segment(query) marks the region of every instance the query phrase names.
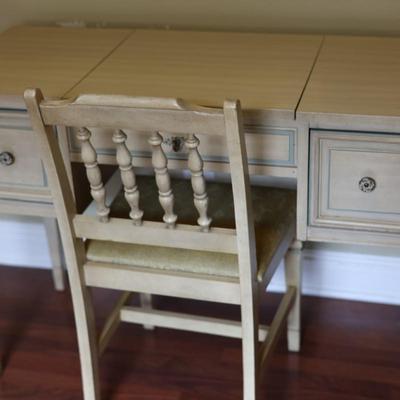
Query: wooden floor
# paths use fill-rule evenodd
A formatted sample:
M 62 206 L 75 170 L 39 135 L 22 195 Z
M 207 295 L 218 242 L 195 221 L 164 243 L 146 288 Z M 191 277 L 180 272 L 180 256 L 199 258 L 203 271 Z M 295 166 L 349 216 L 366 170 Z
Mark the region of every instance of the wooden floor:
M 400 307 L 303 297 L 303 346 L 300 355 L 286 353 L 284 340 L 280 343 L 269 367 L 263 376 L 261 398 L 274 400 L 287 399 L 323 400 L 400 399 Z M 82 399 L 74 325 L 69 294 L 54 292 L 49 271 L 0 267 L 0 350 L 6 367 L 0 379 L 0 399 L 76 400 Z M 121 325 L 101 361 L 101 370 L 103 399 L 128 400 L 191 400 L 232 400 L 241 398 L 241 346 L 238 340 L 160 329 L 150 332 L 133 325 Z M 199 313 L 214 313 L 228 317 L 238 317 L 235 307 L 166 300 L 158 298 L 158 307 L 184 310 L 193 309 Z M 116 295 L 109 292 L 95 292 L 95 301 L 101 321 Z M 264 300 L 263 315 L 270 315 L 279 300 L 279 295 L 267 295 Z

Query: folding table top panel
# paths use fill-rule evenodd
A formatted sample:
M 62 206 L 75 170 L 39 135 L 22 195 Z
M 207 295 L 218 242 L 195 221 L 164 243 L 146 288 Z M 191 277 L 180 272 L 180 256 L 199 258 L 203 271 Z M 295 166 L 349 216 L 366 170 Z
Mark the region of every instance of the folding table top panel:
M 46 97 L 61 97 L 82 79 L 104 59 L 114 49 L 129 35 L 132 34 L 132 30 L 46 27 L 18 26 L 8 30 L 0 35 L 0 106 L 9 107 L 15 102 L 23 105 L 22 99 L 23 91 L 29 87 L 37 87 L 42 89 Z
M 68 98 L 84 93 L 121 94 L 143 96 L 180 97 L 201 105 L 220 106 L 225 98 L 239 98 L 244 109 L 279 109 L 295 111 L 310 73 L 323 37 L 314 35 L 208 32 L 145 30 L 136 30 L 130 37 L 79 84 L 66 94 Z
M 400 38 L 333 36 L 327 36 L 298 109 L 299 112 L 331 113 L 344 114 L 390 116 L 400 116 Z

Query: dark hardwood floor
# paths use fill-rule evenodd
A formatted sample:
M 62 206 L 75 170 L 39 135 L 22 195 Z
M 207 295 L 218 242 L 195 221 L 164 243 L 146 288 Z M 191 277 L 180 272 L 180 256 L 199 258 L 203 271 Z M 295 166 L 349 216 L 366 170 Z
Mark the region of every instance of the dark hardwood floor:
M 286 351 L 284 339 L 279 343 L 274 356 L 262 379 L 261 399 L 275 400 L 290 399 L 323 400 L 400 399 L 400 307 L 305 297 L 303 303 L 303 341 L 301 354 L 290 354 Z M 49 271 L 18 268 L 0 267 L 0 350 L 5 366 L 0 382 L 0 399 L 74 400 L 82 398 L 80 376 L 73 317 L 69 293 L 54 292 Z M 123 324 L 118 330 L 101 361 L 102 399 L 126 400 L 130 399 L 157 400 L 232 400 L 241 398 L 241 348 L 239 340 L 161 329 L 149 332 L 138 326 Z M 158 307 L 175 309 L 238 318 L 238 313 L 235 307 L 194 302 L 184 302 L 173 299 L 157 298 Z M 95 302 L 100 323 L 112 305 L 116 293 L 95 291 Z M 281 296 L 268 294 L 263 301 L 263 315 L 271 315 Z

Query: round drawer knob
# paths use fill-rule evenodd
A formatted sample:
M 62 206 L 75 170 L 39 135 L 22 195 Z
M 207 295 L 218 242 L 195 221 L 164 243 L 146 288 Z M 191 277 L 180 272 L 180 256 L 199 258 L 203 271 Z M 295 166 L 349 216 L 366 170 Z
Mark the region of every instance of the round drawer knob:
M 369 193 L 373 191 L 376 187 L 376 182 L 373 178 L 369 177 L 363 177 L 359 182 L 359 186 L 360 190 L 366 193 Z
M 13 164 L 15 160 L 15 159 L 12 153 L 8 152 L 1 152 L 0 155 L 0 164 L 4 166 L 8 166 Z

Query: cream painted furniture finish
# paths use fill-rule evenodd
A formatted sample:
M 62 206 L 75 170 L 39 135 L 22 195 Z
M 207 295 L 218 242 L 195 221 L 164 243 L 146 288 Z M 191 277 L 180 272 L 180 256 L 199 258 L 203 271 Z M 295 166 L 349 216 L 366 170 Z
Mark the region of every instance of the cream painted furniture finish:
M 23 92 L 28 87 L 41 87 L 49 98 L 58 98 L 63 95 L 77 84 L 86 76 L 124 40 L 132 34 L 133 30 L 42 27 L 20 26 L 9 29 L 0 35 L 0 108 L 25 108 L 23 100 Z
M 32 134 L 32 129 L 27 114 L 16 111 L 0 111 L 1 147 L 0 152 L 5 152 L 13 158 L 8 166 L 5 159 L 0 170 L 0 183 L 4 190 L 8 186 L 17 190 L 29 187 L 33 189 L 40 190 L 45 195 L 50 196 L 46 181 L 44 170 L 41 160 L 37 157 L 38 151 L 36 143 Z M 7 195 L 7 189 L 4 194 Z
M 400 232 L 400 191 L 394 190 L 400 186 L 400 177 L 398 170 L 400 163 L 400 137 L 393 135 L 365 134 L 348 132 L 316 131 L 311 131 L 310 178 L 310 225 L 316 226 L 339 227 L 387 232 Z M 367 187 L 362 185 L 363 178 L 365 183 Z
M 256 400 L 261 368 L 269 358 L 288 317 L 288 347 L 298 352 L 300 343 L 300 242 L 295 241 L 294 216 L 292 221 L 287 224 L 278 243 L 274 246 L 273 255 L 264 270 L 263 257 L 257 259 L 255 230 L 243 126 L 240 105 L 238 101 L 224 101 L 224 109 L 190 106 L 180 100 L 121 96 L 84 95 L 71 102 L 61 101 L 44 101 L 40 90 L 26 90 L 25 99 L 50 182 L 67 262 L 78 334 L 85 400 L 100 399 L 98 368 L 99 349 L 104 350 L 119 321 L 133 322 L 242 338 L 243 370 L 243 399 Z M 206 273 L 147 268 L 141 264 L 124 266 L 116 262 L 101 262 L 91 259 L 82 239 L 102 240 L 140 245 L 161 246 L 187 252 L 198 250 L 237 255 L 238 279 L 218 275 L 218 271 Z M 123 293 L 97 341 L 91 301 L 88 286 L 118 289 L 122 291 L 152 293 L 241 305 L 241 321 L 239 330 L 235 322 L 179 314 L 126 306 L 129 294 Z M 211 221 L 208 216 L 208 198 L 203 175 L 203 164 L 198 149 L 197 131 L 212 136 L 226 136 L 231 172 L 236 229 L 209 227 Z M 189 148 L 188 167 L 190 171 L 194 205 L 198 212 L 197 226 L 178 223 L 179 208 L 175 212 L 167 159 L 161 146 L 163 140 L 161 132 L 172 132 L 179 134 L 188 133 L 185 145 Z M 126 199 L 130 207 L 129 219 L 109 218 L 110 209 L 106 201 L 106 191 L 97 162 L 97 154 L 90 141 L 92 132 L 86 126 L 95 127 L 104 126 L 115 129 L 112 138 L 117 147 L 117 158 Z M 164 210 L 163 222 L 148 222 L 139 207 L 139 192 L 130 153 L 126 145 L 127 135 L 121 129 L 131 128 L 133 123 L 137 134 L 146 135 L 153 149 L 152 158 L 160 204 Z M 70 184 L 58 144 L 53 135 L 53 127 L 58 125 L 80 126 L 76 136 L 82 143 L 82 156 L 96 209 L 95 216 L 77 214 Z M 261 328 L 263 344 L 259 346 L 258 301 L 258 290 L 264 291 L 278 265 L 287 252 L 286 267 L 288 287 L 265 339 L 265 331 Z M 265 271 L 262 280 L 258 281 L 259 271 Z
M 226 98 L 240 98 L 243 105 L 250 171 L 251 175 L 266 175 L 290 178 L 296 178 L 298 126 L 293 117 L 322 41 L 322 37 L 317 35 L 301 35 L 237 33 L 137 30 L 85 79 L 66 94 L 66 98 L 85 93 L 124 94 L 134 96 L 180 97 L 197 104 L 208 106 L 218 106 Z M 226 154 L 226 144 L 223 137 L 210 138 L 198 136 L 201 140 L 201 149 L 206 169 L 229 172 Z M 94 144 L 99 151 L 99 163 L 116 163 L 109 135 L 103 136 L 97 135 Z M 130 143 L 135 164 L 150 167 L 149 146 L 139 138 L 139 142 Z M 167 137 L 165 147 L 171 160 L 171 167 L 181 168 L 187 156 L 185 148 L 174 151 L 171 145 L 174 137 Z M 79 147 L 73 134 L 69 135 L 71 158 L 75 161 L 80 161 Z
M 132 95 L 148 94 L 184 96 L 196 103 L 212 105 L 232 93 L 244 100 L 244 115 L 249 153 L 250 174 L 298 178 L 298 234 L 301 239 L 368 243 L 373 244 L 399 244 L 398 236 L 391 233 L 383 233 L 378 220 L 367 229 L 354 221 L 343 229 L 337 226 L 318 226 L 310 215 L 316 209 L 313 205 L 324 195 L 309 186 L 309 161 L 310 129 L 340 130 L 347 144 L 358 131 L 368 134 L 383 134 L 375 137 L 385 142 L 385 134 L 396 134 L 400 133 L 399 110 L 399 38 L 340 37 L 328 36 L 322 41 L 321 36 L 193 32 L 139 30 L 135 32 L 124 31 L 106 54 L 101 54 L 87 71 L 63 93 L 59 91 L 58 96 L 71 96 L 78 93 L 92 91 L 110 93 L 117 90 Z M 61 28 L 35 28 L 19 27 L 0 35 L 0 48 L 8 53 L 14 69 L 20 74 L 21 65 L 29 65 L 21 55 L 32 55 L 33 44 L 14 52 L 1 39 L 15 35 L 20 38 L 28 33 L 33 42 L 33 31 L 37 29 L 43 39 L 51 29 L 55 32 L 65 32 Z M 224 142 L 201 140 L 201 147 L 206 169 L 219 167 L 222 172 L 227 170 Z M 188 156 L 184 146 L 171 146 L 179 138 L 166 136 L 165 150 L 171 158 L 171 167 L 181 167 Z M 99 162 L 115 163 L 115 155 L 112 151 L 112 145 L 105 135 L 94 144 L 99 153 Z M 144 143 L 134 143 L 132 154 L 136 165 L 150 166 L 149 151 Z M 9 108 L 19 89 L 17 75 L 1 82 Z M 79 144 L 70 135 L 68 144 L 71 160 L 80 161 Z M 74 57 L 68 53 L 68 40 L 63 39 L 63 61 L 54 62 L 53 71 Z M 49 87 L 43 86 L 46 93 L 52 93 L 53 82 Z M 45 59 L 45 50 L 37 44 L 34 52 L 41 50 Z M 77 68 L 83 64 L 76 60 L 72 67 Z M 90 33 L 86 48 L 94 40 Z M 55 75 L 47 73 L 48 80 Z M 35 68 L 35 73 L 39 73 L 41 68 Z M 78 42 L 85 42 L 80 35 Z
M 299 139 L 298 208 L 298 237 L 306 240 L 390 246 L 400 246 L 398 207 L 398 173 L 400 165 L 399 149 L 400 121 L 400 38 L 338 37 L 327 36 L 325 40 L 297 111 L 297 122 L 306 124 L 306 135 Z M 365 193 L 357 187 L 362 176 L 375 179 L 376 186 L 373 191 Z M 304 157 L 310 150 L 309 157 Z
M 109 53 L 133 32 L 129 30 L 80 29 L 66 29 L 50 27 L 37 27 L 19 26 L 0 34 L 0 153 L 10 154 L 14 159 L 11 165 L 0 165 L 0 213 L 4 214 L 27 215 L 43 217 L 53 266 L 54 283 L 57 289 L 62 289 L 64 285 L 58 232 L 52 200 L 46 177 L 36 144 L 32 137 L 32 130 L 23 100 L 23 91 L 30 86 L 40 86 L 44 88 L 49 97 L 60 97 L 82 79 L 106 57 Z M 59 129 L 57 133 L 63 150 L 64 161 L 69 164 L 68 147 L 64 129 Z
M 39 151 L 33 136 L 33 131 L 26 113 L 18 111 L 0 111 L 0 156 L 10 157 L 10 163 L 0 163 L 0 214 L 4 214 L 34 216 L 43 218 L 46 233 L 53 267 L 52 271 L 55 288 L 59 290 L 64 290 L 64 277 L 61 256 L 61 244 L 50 191 L 48 187 L 46 175 L 41 161 L 38 155 Z
M 400 38 L 332 36 L 326 36 L 320 54 L 297 111 L 312 113 L 363 115 L 396 117 L 400 116 Z
M 203 98 L 216 105 L 231 93 L 235 97 L 244 98 L 251 109 L 245 109 L 246 128 L 249 133 L 247 141 L 251 156 L 249 169 L 252 174 L 296 178 L 298 125 L 293 119 L 294 111 L 303 91 L 321 42 L 321 36 L 190 33 L 181 32 L 168 34 L 169 49 L 177 44 L 180 58 L 175 75 L 173 66 L 168 68 L 170 75 L 166 78 L 163 59 L 156 65 L 154 61 L 147 60 L 146 72 L 152 71 L 147 66 L 155 67 L 161 91 L 157 95 L 173 96 L 169 89 L 181 87 L 183 92 L 177 94 L 199 102 L 194 93 L 201 93 Z M 49 97 L 69 97 L 80 82 L 84 83 L 129 37 L 136 34 L 131 30 L 73 29 L 41 27 L 15 27 L 0 35 L 0 109 L 21 111 L 19 119 L 25 119 L 22 92 L 27 87 L 41 87 Z M 47 189 L 7 186 L 1 193 L 7 198 L 1 200 L 1 212 L 9 214 L 54 216 Z M 201 150 L 205 157 L 204 169 L 228 171 L 225 142 L 211 140 L 209 144 L 200 134 Z M 111 65 L 108 90 L 124 89 L 126 84 L 139 73 L 143 74 L 143 65 L 132 75 L 132 67 L 140 59 L 128 50 L 122 52 L 122 63 L 128 54 L 130 66 L 125 67 L 123 80 L 118 81 Z M 67 132 L 60 126 L 58 132 L 62 152 L 67 164 L 70 160 L 81 161 L 78 147 L 72 141 L 67 142 Z M 110 150 L 110 143 L 106 140 L 98 144 L 99 156 L 99 162 L 116 163 L 115 156 Z M 59 257 L 54 222 L 46 223 L 55 265 Z M 169 157 L 176 156 L 170 162 L 170 167 L 182 167 L 182 160 L 187 157 L 185 150 L 171 151 L 171 146 L 164 144 Z M 149 156 L 133 149 L 134 164 L 149 166 Z M 154 42 L 164 36 L 165 32 L 150 32 L 140 33 Z M 98 83 L 107 84 L 104 79 L 95 75 L 94 91 L 106 90 Z M 148 91 L 155 82 L 151 76 L 140 89 Z M 186 80 L 177 79 L 184 71 L 178 72 L 187 64 Z M 295 272 L 288 275 L 288 283 L 299 280 Z M 299 322 L 299 313 L 291 315 L 293 327 Z M 137 95 L 137 81 L 131 85 L 132 95 Z M 191 34 L 199 45 L 194 48 L 190 44 Z M 177 54 L 163 55 L 173 61 Z M 231 73 L 226 75 L 226 65 L 230 65 Z M 257 59 L 257 63 L 249 63 L 247 58 Z M 257 98 L 252 102 L 252 96 L 257 90 Z M 265 82 L 265 87 L 260 88 L 259 81 Z M 24 176 L 18 176 L 16 180 L 25 180 Z M 142 304 L 149 300 L 142 296 Z M 202 54 L 193 58 L 200 49 Z M 292 261 L 294 256 L 288 259 L 289 266 Z M 211 52 L 206 48 L 213 44 Z M 190 50 L 190 58 L 184 54 Z M 295 300 L 299 304 L 299 293 Z M 241 80 L 244 74 L 247 81 Z M 230 40 L 233 34 L 235 41 Z
M 78 85 L 68 92 L 65 97 L 74 97 L 82 93 L 124 94 L 134 96 L 180 97 L 197 104 L 208 106 L 218 106 L 227 98 L 241 98 L 243 110 L 268 110 L 273 109 L 286 110 L 293 114 L 300 98 L 322 40 L 320 35 L 301 35 L 178 31 L 146 30 L 137 30 L 92 73 Z
M 282 121 L 287 127 L 255 125 L 250 124 L 245 127 L 246 135 L 246 143 L 248 155 L 250 174 L 255 175 L 269 175 L 293 178 L 296 176 L 297 156 L 296 148 L 297 136 L 297 129 L 290 122 Z M 201 152 L 206 170 L 229 172 L 228 158 L 226 140 L 222 136 L 211 137 L 199 134 Z M 163 141 L 163 146 L 169 158 L 171 167 L 180 168 L 185 165 L 188 157 L 188 150 L 184 143 L 188 135 L 184 134 L 177 136 L 166 134 Z M 94 134 L 92 142 L 97 150 L 99 163 L 116 164 L 116 151 L 111 138 L 106 129 L 99 129 L 93 129 Z M 132 135 L 127 138 L 135 166 L 151 167 L 151 149 L 146 139 L 137 135 Z M 80 144 L 72 128 L 68 134 L 70 156 L 72 161 L 81 161 Z
M 381 201 L 375 197 L 382 188 L 381 178 L 385 165 L 394 169 L 397 165 L 397 137 L 400 133 L 399 68 L 399 38 L 381 38 L 334 36 L 313 36 L 150 31 L 140 30 L 131 34 L 124 43 L 125 34 L 109 53 L 94 63 L 89 71 L 64 92 L 56 95 L 67 97 L 88 91 L 109 93 L 124 92 L 129 95 L 152 94 L 160 96 L 182 96 L 202 105 L 217 105 L 219 100 L 230 94 L 243 99 L 245 130 L 249 132 L 247 139 L 250 154 L 249 171 L 254 174 L 297 178 L 298 197 L 297 228 L 298 239 L 333 242 L 400 246 L 400 241 L 396 225 L 396 184 L 390 189 L 389 181 L 385 180 L 385 198 Z M 343 165 L 334 159 L 334 172 L 341 179 L 329 183 L 324 181 L 329 164 L 326 159 L 315 158 L 319 147 L 319 130 L 327 132 L 330 142 L 324 142 L 323 148 L 327 149 L 332 144 L 339 147 L 338 157 L 342 157 L 345 146 L 357 147 L 360 156 L 368 149 L 369 165 L 365 175 L 379 174 L 373 200 L 367 200 L 368 209 L 360 209 L 361 205 L 355 205 L 355 214 L 343 209 L 326 213 L 329 196 L 343 207 L 359 203 L 360 194 L 352 185 L 364 171 L 364 159 L 355 157 L 359 175 L 352 169 L 346 174 Z M 204 158 L 204 168 L 228 170 L 224 158 L 224 144 L 201 138 L 200 150 Z M 165 137 L 164 149 L 170 158 L 170 167 L 181 167 L 187 156 L 186 150 L 176 145 L 178 137 Z M 110 140 L 105 135 L 92 140 L 99 154 L 99 162 L 116 163 Z M 138 147 L 131 151 L 135 165 L 150 166 L 149 151 L 144 143 L 130 143 L 128 138 L 128 146 Z M 80 146 L 70 132 L 68 143 L 63 140 L 64 154 L 70 153 L 71 160 L 80 161 Z M 12 92 L 1 98 L 5 108 L 19 108 L 20 96 Z M 385 215 L 388 209 L 393 218 L 388 225 Z M 387 175 L 397 180 L 397 173 L 392 170 Z M 50 92 L 45 81 L 42 87 L 46 93 Z M 11 86 L 19 82 L 15 75 L 13 83 L 5 82 Z M 375 149 L 369 148 L 371 141 L 377 143 Z M 387 158 L 380 149 L 388 149 Z M 277 131 L 283 132 L 282 137 L 277 138 Z M 74 68 L 79 66 L 79 60 L 75 60 Z M 263 156 L 259 163 L 260 148 Z M 20 65 L 30 65 L 24 61 Z

